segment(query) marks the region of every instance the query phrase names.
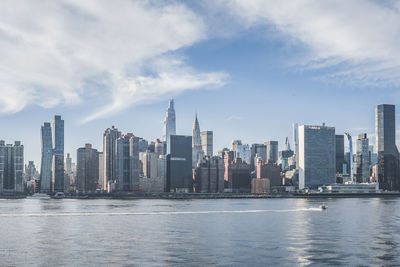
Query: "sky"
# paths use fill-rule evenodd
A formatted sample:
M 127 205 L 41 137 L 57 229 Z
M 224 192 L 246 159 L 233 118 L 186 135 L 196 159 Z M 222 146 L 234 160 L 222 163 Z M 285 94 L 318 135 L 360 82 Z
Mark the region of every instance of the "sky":
M 105 129 L 113 125 L 124 133 L 131 132 L 150 141 L 162 137 L 164 118 L 169 99 L 174 97 L 177 121 L 177 134 L 190 135 L 196 111 L 201 130 L 212 130 L 214 134 L 214 153 L 224 147 L 229 147 L 232 140 L 239 139 L 248 144 L 278 140 L 282 149 L 286 136 L 291 139 L 292 123 L 335 126 L 337 135 L 347 131 L 353 136 L 366 132 L 374 144 L 374 110 L 376 105 L 384 103 L 397 105 L 400 94 L 400 1 L 344 0 L 309 1 L 227 0 L 160 1 L 100 0 L 19 1 L 5 0 L 0 2 L 0 137 L 9 144 L 21 139 L 25 147 L 25 161 L 32 160 L 40 164 L 40 126 L 45 122 L 52 122 L 55 114 L 61 115 L 65 122 L 65 152 L 76 158 L 76 149 L 89 143 L 102 152 L 102 136 Z M 395 115 L 400 116 L 400 108 Z

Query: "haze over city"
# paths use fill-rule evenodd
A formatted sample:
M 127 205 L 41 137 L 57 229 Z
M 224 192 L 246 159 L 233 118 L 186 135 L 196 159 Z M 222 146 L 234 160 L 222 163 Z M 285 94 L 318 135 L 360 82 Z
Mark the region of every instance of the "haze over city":
M 28 2 L 21 2 L 21 8 L 15 8 L 12 2 L 1 3 L 0 67 L 1 71 L 0 119 L 2 123 L 2 138 L 9 141 L 22 140 L 25 147 L 25 158 L 40 163 L 40 125 L 45 121 L 52 121 L 53 114 L 61 114 L 65 121 L 65 152 L 75 157 L 76 149 L 88 142 L 100 149 L 102 145 L 102 132 L 113 124 L 124 132 L 132 132 L 149 140 L 162 137 L 162 124 L 168 99 L 174 97 L 177 116 L 177 134 L 190 134 L 194 117 L 197 112 L 201 128 L 214 131 L 214 150 L 227 147 L 234 138 L 249 144 L 269 140 L 278 140 L 282 149 L 286 136 L 291 137 L 291 123 L 334 125 L 337 133 L 348 131 L 354 135 L 365 131 L 371 139 L 374 134 L 374 107 L 381 103 L 396 104 L 398 97 L 400 55 L 397 49 L 400 23 L 399 4 L 391 1 L 349 1 L 294 3 L 290 1 L 253 1 L 251 5 L 244 1 L 194 1 L 140 2 L 120 1 L 116 3 L 90 1 Z

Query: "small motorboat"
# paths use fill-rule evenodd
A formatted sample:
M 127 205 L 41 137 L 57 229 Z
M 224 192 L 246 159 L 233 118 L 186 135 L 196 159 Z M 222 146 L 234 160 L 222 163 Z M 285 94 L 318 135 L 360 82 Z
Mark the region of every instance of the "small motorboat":
M 58 192 L 53 196 L 52 197 L 52 198 L 59 199 L 65 198 L 65 194 L 62 192 Z
M 326 210 L 327 208 L 327 206 L 323 204 L 321 206 L 320 204 L 320 208 L 323 210 Z

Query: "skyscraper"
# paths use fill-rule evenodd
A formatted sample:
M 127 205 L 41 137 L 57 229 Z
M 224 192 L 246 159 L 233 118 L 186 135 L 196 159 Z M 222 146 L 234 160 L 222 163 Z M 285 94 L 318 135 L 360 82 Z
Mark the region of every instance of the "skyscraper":
M 250 150 L 250 160 L 251 170 L 255 170 L 257 165 L 257 158 L 259 158 L 263 161 L 266 161 L 267 159 L 267 148 L 265 144 L 252 144 Z
M 24 190 L 23 174 L 24 168 L 24 148 L 20 141 L 15 141 L 14 145 L 10 144 L 5 145 L 5 141 L 0 140 L 0 192 L 23 192 Z
M 79 192 L 94 192 L 98 188 L 99 174 L 99 155 L 97 149 L 93 149 L 91 144 L 86 144 L 85 147 L 77 148 L 77 176 L 76 180 L 77 188 Z
M 139 191 L 139 175 L 140 171 L 139 152 L 139 138 L 134 136 L 132 133 L 128 133 L 123 135 L 117 139 L 116 168 L 116 190 L 121 191 Z
M 267 151 L 267 160 L 268 162 L 277 163 L 278 159 L 278 141 L 266 141 L 264 144 L 266 145 Z
M 350 180 L 353 182 L 357 182 L 356 181 L 354 177 L 355 171 L 353 155 L 353 149 L 352 138 L 350 134 L 346 132 L 345 133 L 345 134 L 348 140 L 349 147 L 348 158 L 346 156 L 346 160 L 348 163 L 348 172 L 350 176 Z M 346 154 L 347 156 L 347 153 Z
M 99 152 L 98 154 L 99 160 L 99 182 L 98 180 L 99 188 L 102 188 L 100 189 L 104 190 L 104 185 L 103 187 L 104 179 L 104 163 L 103 152 Z
M 369 145 L 369 141 L 366 133 L 358 134 L 358 138 L 356 142 L 356 181 L 359 183 L 364 183 L 369 182 L 370 174 L 370 160 Z
M 103 167 L 104 173 L 103 177 L 104 179 L 101 186 L 103 190 L 108 190 L 108 183 L 113 183 L 116 179 L 116 140 L 121 136 L 121 132 L 117 131 L 119 130 L 113 126 L 110 128 L 106 129 L 103 135 L 103 158 L 104 162 Z
M 336 159 L 336 173 L 341 174 L 343 174 L 344 155 L 344 135 L 335 135 L 335 143 L 336 151 L 335 149 Z
M 292 132 L 293 136 L 292 135 L 293 140 L 294 152 L 296 159 L 296 167 L 298 167 L 298 159 L 299 147 L 298 130 L 298 125 L 297 123 L 293 123 L 292 127 L 293 133 Z
M 203 151 L 205 155 L 212 157 L 213 155 L 213 131 L 202 131 L 200 134 L 201 138 L 201 142 Z
M 336 182 L 335 133 L 335 127 L 328 127 L 323 124 L 322 126 L 313 126 L 303 125 L 299 127 L 299 189 L 310 188 L 316 188 L 319 186 L 332 184 Z
M 196 114 L 192 129 L 192 168 L 195 168 L 197 165 L 198 161 L 202 159 L 204 155 L 204 153 L 202 147 L 200 132 L 200 128 L 199 123 L 197 118 L 197 114 Z
M 218 157 L 212 157 L 206 156 L 201 160 L 199 164 L 196 168 L 195 175 L 195 180 L 196 192 L 201 193 L 215 193 L 220 192 L 221 194 L 224 190 L 224 163 L 222 158 Z
M 52 182 L 54 186 L 53 191 L 56 192 L 64 192 L 64 122 L 59 115 L 55 115 L 53 125 L 53 136 L 52 134 L 53 142 L 53 149 L 52 172 Z
M 67 156 L 65 160 L 65 171 L 68 175 L 72 176 L 72 160 L 70 156 L 70 153 L 67 153 Z
M 65 159 L 65 164 L 64 183 L 64 191 L 67 192 L 70 190 L 70 186 L 75 180 L 74 174 L 72 170 L 72 160 L 69 153 L 67 153 L 67 155 Z
M 234 153 L 235 154 L 235 158 L 240 158 L 242 162 L 249 164 L 251 163 L 251 155 L 250 146 L 247 144 L 242 144 L 242 141 L 240 140 L 233 140 L 231 144 L 231 149 Z
M 382 104 L 377 106 L 375 113 L 375 124 L 376 146 L 378 154 L 378 180 L 380 189 L 389 190 L 400 190 L 399 173 L 399 159 L 398 150 L 395 142 L 396 136 L 395 113 L 395 105 Z
M 192 136 L 170 135 L 170 145 L 166 148 L 168 148 L 167 155 L 167 175 L 166 192 L 191 192 L 193 189 L 192 166 Z
M 166 143 L 161 141 L 158 139 L 156 139 L 155 146 L 155 151 L 154 151 L 158 156 L 163 155 L 167 154 L 166 153 L 165 143 L 166 145 Z
M 172 98 L 169 102 L 169 104 L 166 112 L 166 116 L 164 122 L 164 132 L 163 141 L 166 142 L 168 148 L 169 141 L 169 137 L 172 135 L 176 135 L 176 118 L 174 106 L 174 101 Z
M 50 193 L 52 190 L 52 170 L 53 150 L 52 133 L 51 124 L 46 121 L 42 127 L 41 125 L 41 133 L 40 131 L 41 139 L 41 160 L 40 183 L 40 192 L 46 193 Z

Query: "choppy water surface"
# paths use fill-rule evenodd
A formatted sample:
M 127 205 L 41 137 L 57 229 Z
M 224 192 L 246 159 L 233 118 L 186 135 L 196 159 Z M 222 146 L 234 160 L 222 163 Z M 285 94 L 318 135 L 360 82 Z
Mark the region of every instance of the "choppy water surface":
M 253 266 L 280 265 L 292 266 L 297 265 L 400 265 L 400 199 L 356 199 L 248 199 L 192 200 L 43 200 L 34 199 L 12 200 L 0 200 L 0 265 L 39 266 L 104 266 L 160 266 L 249 265 Z M 318 208 L 321 203 L 328 204 L 328 209 L 324 211 Z

